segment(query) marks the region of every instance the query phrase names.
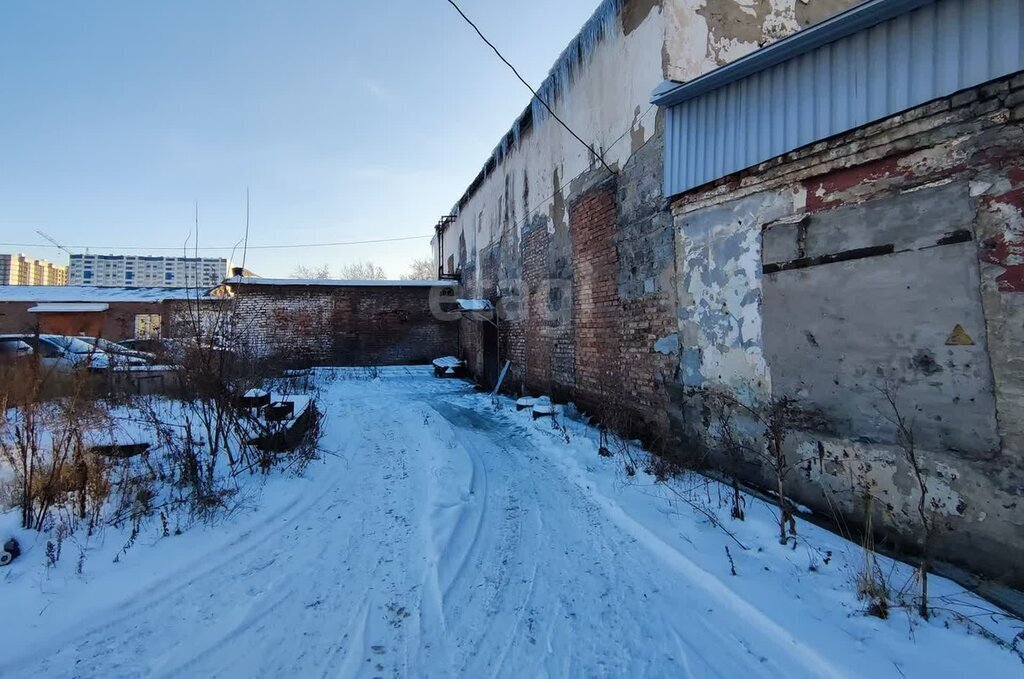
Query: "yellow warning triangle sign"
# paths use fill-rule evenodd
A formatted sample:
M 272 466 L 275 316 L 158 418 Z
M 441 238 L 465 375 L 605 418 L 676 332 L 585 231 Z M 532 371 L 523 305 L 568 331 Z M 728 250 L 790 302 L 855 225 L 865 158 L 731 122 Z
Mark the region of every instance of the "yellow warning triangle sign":
M 974 340 L 969 336 L 961 325 L 957 323 L 946 341 L 946 345 L 957 346 L 967 346 L 975 344 Z

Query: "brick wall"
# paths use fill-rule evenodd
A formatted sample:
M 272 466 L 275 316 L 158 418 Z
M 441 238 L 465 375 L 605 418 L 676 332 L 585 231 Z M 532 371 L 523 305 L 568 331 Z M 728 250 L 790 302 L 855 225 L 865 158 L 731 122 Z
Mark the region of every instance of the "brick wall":
M 36 306 L 39 302 L 0 302 L 0 333 L 32 333 L 38 328 L 44 333 L 79 335 L 97 335 L 114 342 L 134 338 L 135 324 L 135 315 L 140 314 L 160 314 L 166 329 L 169 319 L 169 302 L 155 302 L 135 303 L 117 302 L 109 303 L 108 311 L 92 313 L 45 313 L 41 314 L 28 312 L 29 308 Z
M 534 228 L 522 234 L 522 266 L 525 289 L 524 349 L 524 381 L 526 389 L 535 393 L 549 393 L 552 387 L 552 363 L 553 347 L 548 331 L 549 321 L 547 317 L 548 294 L 545 284 L 549 277 L 547 263 L 551 240 L 550 235 L 545 228 Z
M 37 303 L 15 302 L 0 302 L 0 333 L 27 333 L 34 332 L 39 320 L 35 314 L 29 314 L 26 310 Z
M 581 408 L 604 415 L 606 405 L 620 402 L 621 386 L 621 307 L 617 292 L 618 267 L 619 263 L 615 240 L 617 222 L 613 186 L 594 188 L 571 206 L 570 220 L 573 248 L 572 268 L 573 272 L 572 301 L 573 319 L 575 323 L 575 396 Z
M 431 288 L 422 286 L 396 286 L 261 285 L 236 286 L 237 321 L 244 337 L 251 338 L 254 350 L 262 355 L 275 356 L 290 365 L 390 365 L 425 363 L 440 356 L 458 353 L 458 322 L 438 319 L 430 309 Z
M 629 396 L 629 408 L 636 420 L 635 426 L 643 427 L 648 443 L 656 448 L 662 448 L 671 439 L 670 416 L 671 403 L 668 390 L 674 376 L 677 357 L 672 341 L 662 351 L 652 350 L 655 344 L 677 332 L 674 302 L 670 295 L 661 294 L 639 299 L 622 300 L 622 329 L 620 339 L 623 392 Z
M 506 384 L 508 391 L 550 395 L 561 401 L 573 401 L 589 414 L 606 416 L 657 445 L 671 438 L 669 390 L 677 364 L 674 270 L 675 266 L 671 219 L 661 193 L 662 130 L 659 125 L 648 143 L 639 147 L 614 179 L 597 169 L 573 180 L 566 224 L 553 222 L 548 215 L 536 214 L 524 224 L 518 240 L 512 230 L 504 240 L 481 250 L 479 261 L 466 263 L 463 295 L 492 297 L 497 282 L 502 290 L 502 300 L 514 312 L 500 324 L 502 356 L 512 362 Z M 461 333 L 462 352 L 473 372 L 481 374 L 480 324 L 463 322 Z
M 670 423 L 671 405 L 669 390 L 675 382 L 678 359 L 675 247 L 671 215 L 665 207 L 662 188 L 664 137 L 660 125 L 649 141 L 636 151 L 618 177 L 618 224 L 616 239 L 619 260 L 618 273 L 618 293 L 621 305 L 620 345 L 623 392 L 628 397 L 627 408 L 633 421 L 632 425 L 652 448 L 661 451 L 670 450 L 674 444 Z

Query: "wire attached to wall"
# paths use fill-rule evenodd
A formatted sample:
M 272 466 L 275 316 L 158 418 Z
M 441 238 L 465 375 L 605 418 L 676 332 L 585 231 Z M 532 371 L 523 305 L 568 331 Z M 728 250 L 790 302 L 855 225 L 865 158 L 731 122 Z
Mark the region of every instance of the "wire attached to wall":
M 465 22 L 471 26 L 484 43 L 488 45 L 498 57 L 515 75 L 523 85 L 527 87 L 534 97 L 562 127 L 593 154 L 611 174 L 618 175 L 617 171 L 611 168 L 600 154 L 565 123 L 552 109 L 549 105 L 523 77 L 512 63 L 508 61 L 498 49 L 482 32 L 472 20 L 468 17 L 454 0 L 446 0 L 455 9 Z
M 529 221 L 530 217 L 573 182 L 587 172 L 587 169 L 575 176 L 564 180 L 557 188 L 555 192 L 548 196 L 531 208 L 524 204 L 526 211 L 523 217 L 512 224 L 509 229 L 503 229 L 498 237 L 499 243 L 503 244 L 506 234 L 510 230 L 515 230 L 519 229 Z M 636 118 L 634 125 L 643 122 L 657 105 L 651 104 L 648 109 Z M 610 150 L 629 134 L 632 128 L 625 131 L 610 144 L 608 148 Z
M 537 202 L 535 206 L 527 209 L 522 219 L 517 220 L 511 227 L 518 228 L 524 225 L 528 221 L 531 216 L 574 181 L 585 174 L 589 170 L 584 170 L 576 175 L 564 180 L 558 187 L 556 191 L 542 200 Z M 655 105 L 651 104 L 648 109 L 635 120 L 633 124 L 637 124 L 645 120 L 650 112 L 655 109 Z M 613 148 L 630 133 L 630 129 L 627 129 L 609 145 L 608 150 Z

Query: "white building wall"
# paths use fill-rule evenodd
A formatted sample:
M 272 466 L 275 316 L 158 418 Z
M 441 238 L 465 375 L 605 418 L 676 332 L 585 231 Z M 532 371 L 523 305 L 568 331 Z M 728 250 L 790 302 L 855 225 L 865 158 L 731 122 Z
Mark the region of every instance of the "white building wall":
M 607 0 L 598 7 L 599 14 L 613 4 L 621 7 L 606 36 L 591 46 L 573 77 L 548 104 L 569 127 L 598 151 L 612 168 L 619 169 L 655 133 L 657 109 L 650 104 L 651 92 L 665 79 L 687 81 L 859 3 L 855 0 L 622 0 L 616 3 Z M 458 216 L 443 234 L 441 253 L 443 266 L 451 255 L 457 269 L 460 265 L 460 236 L 465 238 L 467 260 L 499 239 L 506 209 L 515 216 L 516 237 L 534 214 L 547 216 L 549 230 L 554 230 L 553 219 L 568 221 L 568 206 L 572 197 L 572 179 L 599 165 L 588 150 L 550 116 L 543 116 L 504 155 L 464 205 L 454 211 Z M 555 215 L 556 193 L 561 212 Z
M 212 287 L 220 284 L 230 273 L 231 264 L 227 259 L 215 258 L 155 257 L 106 255 L 72 255 L 69 277 L 69 284 L 114 287 Z

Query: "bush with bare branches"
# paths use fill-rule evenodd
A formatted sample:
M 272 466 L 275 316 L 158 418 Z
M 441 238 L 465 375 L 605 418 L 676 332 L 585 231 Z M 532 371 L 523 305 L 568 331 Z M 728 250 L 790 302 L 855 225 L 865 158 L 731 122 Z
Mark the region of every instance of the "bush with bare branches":
M 253 351 L 256 341 L 238 321 L 232 300 L 204 301 L 191 300 L 175 346 L 184 348 L 163 358 L 176 378 L 171 393 L 143 395 L 111 392 L 100 375 L 83 370 L 72 374 L 50 375 L 35 359 L 4 367 L 6 378 L 0 386 L 0 467 L 5 505 L 19 508 L 22 526 L 50 534 L 48 555 L 56 563 L 65 542 L 110 526 L 128 529 L 124 552 L 133 545 L 145 525 L 159 517 L 163 536 L 195 521 L 204 522 L 234 510 L 243 501 L 241 474 L 267 474 L 276 468 L 298 473 L 319 456 L 315 377 L 275 379 L 276 367 Z M 240 403 L 247 390 L 271 384 L 278 399 L 302 390 L 306 425 L 296 435 L 281 436 L 288 423 L 275 423 Z M 80 546 L 79 571 L 86 550 Z
M 726 389 L 709 387 L 690 388 L 687 393 L 689 397 L 700 400 L 710 419 L 708 433 L 712 443 L 720 449 L 722 465 L 731 476 L 734 489 L 734 513 L 740 498 L 736 469 L 740 464 L 753 463 L 766 471 L 772 483 L 778 511 L 777 518 L 779 544 L 786 544 L 797 532 L 792 504 L 786 495 L 786 482 L 791 472 L 806 461 L 791 459 L 786 450 L 786 440 L 790 431 L 810 424 L 820 427 L 822 418 L 820 414 L 801 407 L 797 399 L 787 396 L 765 396 L 747 402 Z

